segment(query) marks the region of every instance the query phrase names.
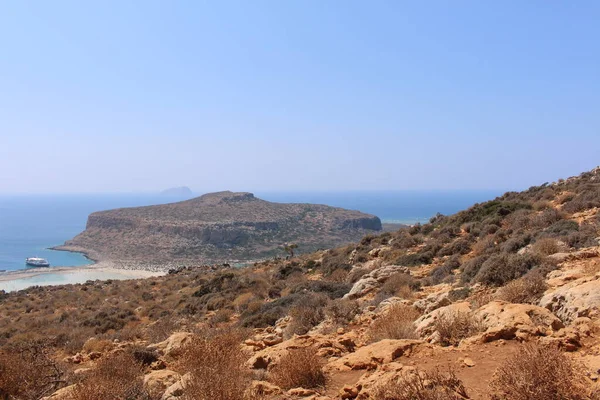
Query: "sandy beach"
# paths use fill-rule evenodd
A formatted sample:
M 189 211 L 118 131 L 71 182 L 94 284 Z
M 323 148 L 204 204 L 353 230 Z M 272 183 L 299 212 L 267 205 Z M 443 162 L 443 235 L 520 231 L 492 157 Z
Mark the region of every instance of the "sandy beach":
M 160 276 L 166 273 L 162 271 L 153 271 L 138 269 L 123 268 L 109 261 L 103 261 L 89 266 L 73 267 L 62 267 L 36 268 L 0 273 L 0 290 L 10 291 L 19 290 L 38 285 L 41 286 L 83 283 L 89 280 L 103 280 L 114 279 L 118 280 L 147 278 L 155 276 Z

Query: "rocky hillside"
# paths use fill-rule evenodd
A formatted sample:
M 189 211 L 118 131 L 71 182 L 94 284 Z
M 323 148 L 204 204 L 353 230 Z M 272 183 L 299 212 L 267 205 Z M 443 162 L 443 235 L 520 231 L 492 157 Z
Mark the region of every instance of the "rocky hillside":
M 364 213 L 321 205 L 272 203 L 257 198 L 251 193 L 218 192 L 181 202 L 162 205 L 111 210 L 93 213 L 89 217 L 85 231 L 59 248 L 85 252 L 98 259 L 128 260 L 156 262 L 179 260 L 191 260 L 203 263 L 262 259 L 285 254 L 284 247 L 286 243 L 298 245 L 297 250 L 304 253 L 358 240 L 367 233 L 380 231 L 382 227 L 379 218 Z
M 451 216 L 436 215 L 430 223 L 365 237 L 357 243 L 283 260 L 265 261 L 243 269 L 218 267 L 184 268 L 162 277 L 133 281 L 110 281 L 41 288 L 0 295 L 0 398 L 19 400 L 29 399 L 76 400 L 106 399 L 165 400 L 290 400 L 294 399 L 419 400 L 599 400 L 600 388 L 600 168 L 580 176 L 505 195 Z

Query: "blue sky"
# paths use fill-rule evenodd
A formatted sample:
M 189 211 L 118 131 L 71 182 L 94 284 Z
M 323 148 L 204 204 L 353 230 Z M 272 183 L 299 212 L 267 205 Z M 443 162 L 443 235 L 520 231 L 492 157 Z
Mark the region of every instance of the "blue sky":
M 104 1 L 0 2 L 0 193 L 29 192 L 112 192 L 153 191 L 186 184 L 196 191 L 249 190 L 520 189 L 590 169 L 600 163 L 600 3 L 596 1 L 269 1 Z

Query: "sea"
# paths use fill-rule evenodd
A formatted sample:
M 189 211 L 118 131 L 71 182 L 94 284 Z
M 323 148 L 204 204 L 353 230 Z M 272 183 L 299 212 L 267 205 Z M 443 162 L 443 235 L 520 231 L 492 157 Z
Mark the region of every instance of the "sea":
M 117 208 L 169 203 L 185 199 L 155 194 L 88 194 L 84 195 L 0 195 L 0 271 L 13 271 L 26 269 L 25 257 L 42 257 L 47 259 L 52 266 L 72 267 L 92 264 L 92 261 L 77 253 L 49 250 L 50 247 L 62 244 L 84 230 L 88 215 L 95 211 Z M 466 208 L 475 203 L 492 199 L 500 195 L 503 191 L 398 191 L 312 192 L 255 192 L 256 197 L 275 202 L 316 203 L 356 210 L 376 215 L 384 222 L 410 224 L 425 222 L 438 212 L 448 215 Z

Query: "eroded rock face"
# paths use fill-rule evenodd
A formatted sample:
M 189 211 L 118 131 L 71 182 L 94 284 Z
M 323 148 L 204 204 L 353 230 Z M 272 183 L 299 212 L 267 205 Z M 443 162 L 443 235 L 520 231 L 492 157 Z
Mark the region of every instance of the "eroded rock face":
M 86 251 L 101 259 L 143 261 L 180 260 L 191 259 L 209 262 L 256 259 L 282 254 L 282 243 L 296 243 L 300 251 L 307 252 L 326 247 L 330 247 L 358 240 L 366 234 L 382 230 L 381 221 L 376 216 L 324 205 L 271 203 L 257 198 L 251 193 L 218 192 L 176 203 L 144 207 L 127 208 L 96 212 L 89 216 L 85 231 L 60 248 L 70 250 Z
M 539 303 L 543 307 L 549 310 L 566 322 L 570 322 L 579 317 L 597 317 L 600 309 L 600 280 L 596 279 L 585 278 L 579 279 L 548 292 L 543 296 Z

